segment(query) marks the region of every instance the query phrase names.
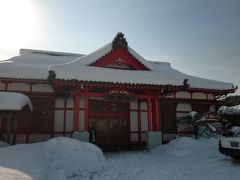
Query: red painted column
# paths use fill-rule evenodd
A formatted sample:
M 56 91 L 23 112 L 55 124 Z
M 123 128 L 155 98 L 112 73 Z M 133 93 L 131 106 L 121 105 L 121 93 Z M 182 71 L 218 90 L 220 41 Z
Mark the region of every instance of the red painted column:
M 85 113 L 84 126 L 84 131 L 88 131 L 88 111 L 89 113 L 88 108 L 89 110 L 88 103 L 88 95 L 89 97 L 88 93 L 88 89 L 86 89 L 85 92 L 85 100 L 84 98 L 85 104 L 85 110 L 84 108 Z
M 65 96 L 64 101 L 64 120 L 63 133 L 64 137 L 66 134 L 66 115 L 67 111 L 66 113 L 67 109 L 67 99 Z
M 161 102 L 158 101 L 159 109 L 158 107 L 159 113 L 159 130 L 162 131 L 161 124 L 161 111 L 162 113 L 161 108 Z M 159 100 L 159 99 L 158 98 L 158 100 Z
M 137 118 L 138 122 L 138 141 L 141 142 L 142 141 L 141 134 L 141 118 L 140 105 L 139 98 L 137 101 L 138 106 L 137 109 L 137 116 L 138 120 Z
M 155 96 L 155 114 L 156 112 L 155 117 L 156 118 L 155 121 L 156 124 L 155 125 L 156 129 L 154 130 L 159 131 L 160 129 L 160 123 L 159 119 L 160 121 L 159 117 L 160 113 L 159 115 L 159 105 L 158 96 Z
M 80 101 L 80 97 L 79 93 L 76 92 L 75 94 L 75 98 L 74 113 L 74 131 L 79 131 L 79 113 Z
M 152 114 L 151 110 L 152 106 L 151 108 L 151 97 L 149 96 L 147 97 L 148 103 L 148 130 L 151 131 L 152 131 L 152 115 L 151 112 Z

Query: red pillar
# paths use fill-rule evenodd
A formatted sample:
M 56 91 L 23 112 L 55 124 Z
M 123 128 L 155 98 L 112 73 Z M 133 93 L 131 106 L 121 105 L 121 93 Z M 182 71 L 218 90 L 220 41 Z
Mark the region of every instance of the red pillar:
M 67 99 L 65 96 L 64 101 L 64 122 L 63 126 L 64 124 L 63 129 L 63 134 L 65 137 L 66 133 L 66 120 L 67 106 Z
M 88 105 L 88 95 L 89 97 L 88 93 L 88 89 L 86 89 L 85 92 L 85 100 L 84 98 L 85 102 L 85 107 L 84 112 L 85 110 L 85 114 L 84 118 L 85 116 L 84 121 L 84 131 L 88 131 L 88 111 L 89 113 L 88 108 L 89 108 Z
M 141 127 L 141 117 L 140 106 L 140 102 L 138 98 L 137 103 L 138 104 L 137 111 L 138 125 L 138 141 L 141 142 L 142 141 L 141 134 L 141 130 L 142 132 Z
M 74 131 L 79 131 L 79 114 L 80 100 L 80 95 L 77 93 L 75 93 L 75 99 L 74 114 Z
M 155 117 L 156 119 L 155 120 L 156 124 L 155 125 L 156 129 L 154 130 L 159 131 L 160 129 L 160 123 L 159 119 L 160 121 L 159 117 L 160 113 L 159 115 L 159 103 L 158 96 L 155 96 L 155 114 L 156 112 Z
M 151 131 L 152 131 L 152 115 L 151 112 L 152 114 L 151 107 L 152 109 L 151 104 L 151 97 L 149 96 L 147 97 L 148 103 L 148 130 Z

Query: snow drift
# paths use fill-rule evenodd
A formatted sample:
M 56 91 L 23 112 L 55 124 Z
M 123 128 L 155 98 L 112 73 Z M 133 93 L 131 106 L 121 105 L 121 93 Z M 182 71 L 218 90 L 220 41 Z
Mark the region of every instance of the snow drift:
M 7 147 L 0 148 L 0 179 L 5 179 L 7 173 L 10 180 L 15 178 L 20 179 L 30 179 L 39 180 L 56 179 L 60 180 L 75 179 L 81 179 L 85 177 L 88 179 L 93 174 L 100 169 L 104 162 L 104 157 L 102 152 L 99 148 L 92 144 L 69 138 L 63 137 L 58 137 L 44 142 L 32 144 L 24 144 Z

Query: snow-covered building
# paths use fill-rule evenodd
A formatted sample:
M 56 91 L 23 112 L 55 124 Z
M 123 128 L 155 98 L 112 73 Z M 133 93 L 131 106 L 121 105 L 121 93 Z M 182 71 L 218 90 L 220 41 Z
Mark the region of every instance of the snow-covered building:
M 34 142 L 57 136 L 71 136 L 73 132 L 81 137 L 93 127 L 96 132 L 96 143 L 100 145 L 142 145 L 153 140 L 166 141 L 174 137 L 178 134 L 192 133 L 189 131 L 177 126 L 177 118 L 187 114 L 191 111 L 204 112 L 208 111 L 218 104 L 215 98 L 235 91 L 233 84 L 229 83 L 205 79 L 188 75 L 172 68 L 169 63 L 164 62 L 148 61 L 128 46 L 128 44 L 122 33 L 118 33 L 114 40 L 101 48 L 88 55 L 36 50 L 26 49 L 20 49 L 20 55 L 0 62 L 0 91 L 18 92 L 23 93 L 30 97 L 34 108 L 30 116 L 26 116 L 22 114 L 18 116 L 21 121 L 18 126 L 18 131 L 17 142 Z M 213 117 L 209 117 L 209 121 L 218 123 Z M 4 133 L 4 129 L 1 125 L 1 133 Z

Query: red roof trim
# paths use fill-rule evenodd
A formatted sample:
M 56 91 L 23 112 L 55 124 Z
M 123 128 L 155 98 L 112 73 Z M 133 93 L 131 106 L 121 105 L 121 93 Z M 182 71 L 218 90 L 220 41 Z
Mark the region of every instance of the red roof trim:
M 102 67 L 106 67 L 106 65 L 113 63 L 113 64 L 116 63 L 116 60 L 121 59 L 126 64 L 136 70 L 151 70 L 145 66 L 137 59 L 128 51 L 125 49 L 121 47 L 118 47 L 107 54 L 90 65 L 91 66 Z

